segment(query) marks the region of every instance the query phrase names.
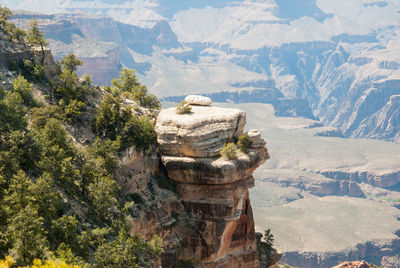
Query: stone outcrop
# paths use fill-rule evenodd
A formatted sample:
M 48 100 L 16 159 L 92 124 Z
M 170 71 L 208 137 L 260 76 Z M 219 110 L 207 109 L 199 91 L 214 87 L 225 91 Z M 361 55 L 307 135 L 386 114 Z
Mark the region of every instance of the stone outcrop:
M 60 67 L 56 64 L 54 60 L 50 49 L 46 48 L 42 51 L 43 50 L 39 47 L 34 47 L 32 50 L 34 54 L 35 60 L 43 65 L 43 69 L 45 77 L 50 81 L 52 79 L 57 75 L 60 73 Z
M 5 69 L 9 70 L 22 69 L 26 68 L 25 65 L 25 61 L 29 61 L 34 64 L 40 63 L 43 67 L 44 74 L 47 79 L 50 80 L 54 78 L 54 76 L 60 73 L 60 68 L 55 62 L 52 55 L 51 51 L 47 48 L 43 50 L 39 47 L 30 47 L 27 43 L 23 42 L 12 41 L 9 36 L 5 35 L 1 30 L 0 32 L 0 69 Z
M 247 133 L 252 143 L 252 147 L 256 148 L 260 148 L 265 147 L 266 143 L 264 139 L 262 139 L 261 134 L 258 130 L 251 129 L 253 130 L 249 130 L 248 133 Z
M 12 42 L 7 35 L 0 31 L 0 68 L 15 69 L 19 65 L 23 65 L 23 60 L 33 58 L 33 52 L 27 47 L 25 43 L 19 42 Z
M 188 214 L 186 220 L 196 229 L 186 234 L 181 233 L 183 248 L 176 256 L 177 260 L 192 263 L 196 267 L 259 267 L 259 263 L 252 210 L 249 197 L 248 189 L 254 185 L 253 171 L 270 157 L 265 146 L 259 146 L 264 142 L 260 135 L 253 135 L 258 141 L 257 148 L 251 147 L 248 154 L 239 154 L 239 159 L 228 161 L 219 157 L 219 150 L 228 142 L 234 141 L 242 134 L 246 120 L 244 112 L 236 109 L 227 109 L 212 107 L 193 106 L 192 114 L 177 115 L 174 108 L 162 110 L 157 118 L 156 131 L 162 163 L 169 179 L 176 183 L 176 191 Z
M 174 156 L 203 157 L 214 157 L 219 155 L 219 151 L 227 142 L 231 142 L 243 133 L 243 129 L 246 122 L 245 113 L 238 109 L 230 109 L 214 107 L 196 106 L 192 106 L 192 113 L 183 115 L 176 114 L 175 108 L 171 108 L 163 110 L 158 117 L 155 128 L 157 133 L 157 141 L 159 145 L 159 150 L 162 155 Z
M 211 98 L 199 95 L 187 95 L 185 99 L 186 102 L 192 105 L 209 106 L 213 103 L 212 102 Z
M 159 169 L 159 158 L 155 155 L 146 155 L 142 152 L 137 152 L 134 147 L 129 147 L 131 148 L 126 149 L 119 161 L 119 165 L 114 172 L 114 177 L 121 187 L 122 191 L 126 194 L 131 194 L 135 193 L 139 191 L 144 191 L 148 184 L 152 176 L 154 176 L 158 173 Z

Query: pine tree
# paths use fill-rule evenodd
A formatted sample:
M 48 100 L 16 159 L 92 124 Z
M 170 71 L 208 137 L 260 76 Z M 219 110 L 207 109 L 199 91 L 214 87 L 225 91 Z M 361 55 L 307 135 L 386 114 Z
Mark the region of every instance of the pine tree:
M 79 66 L 83 64 L 83 63 L 81 60 L 77 59 L 75 55 L 74 54 L 70 54 L 63 58 L 60 62 L 64 69 L 65 71 L 65 69 L 72 73 L 76 71 Z
M 47 251 L 47 241 L 45 237 L 45 232 L 42 226 L 43 222 L 43 218 L 38 216 L 37 210 L 34 206 L 28 205 L 9 220 L 9 225 L 8 232 L 12 242 L 12 248 L 10 252 L 17 262 L 17 263 L 22 265 L 31 264 L 35 258 L 43 259 Z
M 45 39 L 44 34 L 40 31 L 37 20 L 33 20 L 29 22 L 29 28 L 27 32 L 27 41 L 32 45 L 36 46 L 40 46 L 43 54 L 42 66 L 44 63 L 44 47 L 48 45 L 48 41 Z

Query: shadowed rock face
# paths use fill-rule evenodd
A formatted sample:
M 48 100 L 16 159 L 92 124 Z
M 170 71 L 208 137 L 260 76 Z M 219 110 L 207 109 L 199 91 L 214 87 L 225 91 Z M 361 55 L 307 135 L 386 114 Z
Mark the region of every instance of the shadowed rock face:
M 251 148 L 248 154 L 240 154 L 237 160 L 228 161 L 217 157 L 224 144 L 233 141 L 242 134 L 246 120 L 244 112 L 236 109 L 229 109 L 193 106 L 192 113 L 185 115 L 179 115 L 175 113 L 175 107 L 161 111 L 157 119 L 156 130 L 162 162 L 169 178 L 177 183 L 177 192 L 185 208 L 190 212 L 191 220 L 198 229 L 185 238 L 186 248 L 180 252 L 178 259 L 191 262 L 197 267 L 259 267 L 253 216 L 248 189 L 254 186 L 253 171 L 270 157 L 265 147 Z
M 49 81 L 55 77 L 60 71 L 59 66 L 54 62 L 53 57 L 51 52 L 48 48 L 44 48 L 43 50 L 39 47 L 30 47 L 24 42 L 16 42 L 11 40 L 9 36 L 5 35 L 1 30 L 0 32 L 0 69 L 5 69 L 10 70 L 15 69 L 19 69 L 23 70 L 25 67 L 24 61 L 28 60 L 36 64 L 40 63 L 43 67 L 44 75 Z

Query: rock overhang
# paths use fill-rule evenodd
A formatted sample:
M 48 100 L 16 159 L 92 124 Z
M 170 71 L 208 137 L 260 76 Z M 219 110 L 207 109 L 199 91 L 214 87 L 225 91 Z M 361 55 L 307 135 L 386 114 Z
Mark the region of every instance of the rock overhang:
M 169 177 L 173 180 L 180 183 L 201 184 L 226 184 L 234 182 L 250 176 L 257 167 L 265 162 L 269 158 L 268 151 L 264 148 L 260 148 L 256 149 L 250 149 L 249 154 L 242 154 L 238 159 L 232 160 L 226 160 L 222 158 L 202 158 L 186 157 L 166 156 L 162 156 L 161 160 L 167 171 Z

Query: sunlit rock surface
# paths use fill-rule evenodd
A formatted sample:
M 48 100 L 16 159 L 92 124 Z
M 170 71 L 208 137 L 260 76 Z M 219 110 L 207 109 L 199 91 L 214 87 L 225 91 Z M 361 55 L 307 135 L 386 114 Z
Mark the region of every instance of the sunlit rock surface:
M 171 156 L 208 157 L 213 157 L 218 156 L 221 148 L 228 142 L 232 142 L 234 139 L 243 134 L 243 129 L 246 122 L 245 113 L 238 109 L 229 109 L 216 107 L 192 106 L 192 113 L 181 115 L 177 114 L 175 108 L 171 108 L 163 110 L 159 114 L 155 128 L 157 133 L 157 140 L 161 154 Z

